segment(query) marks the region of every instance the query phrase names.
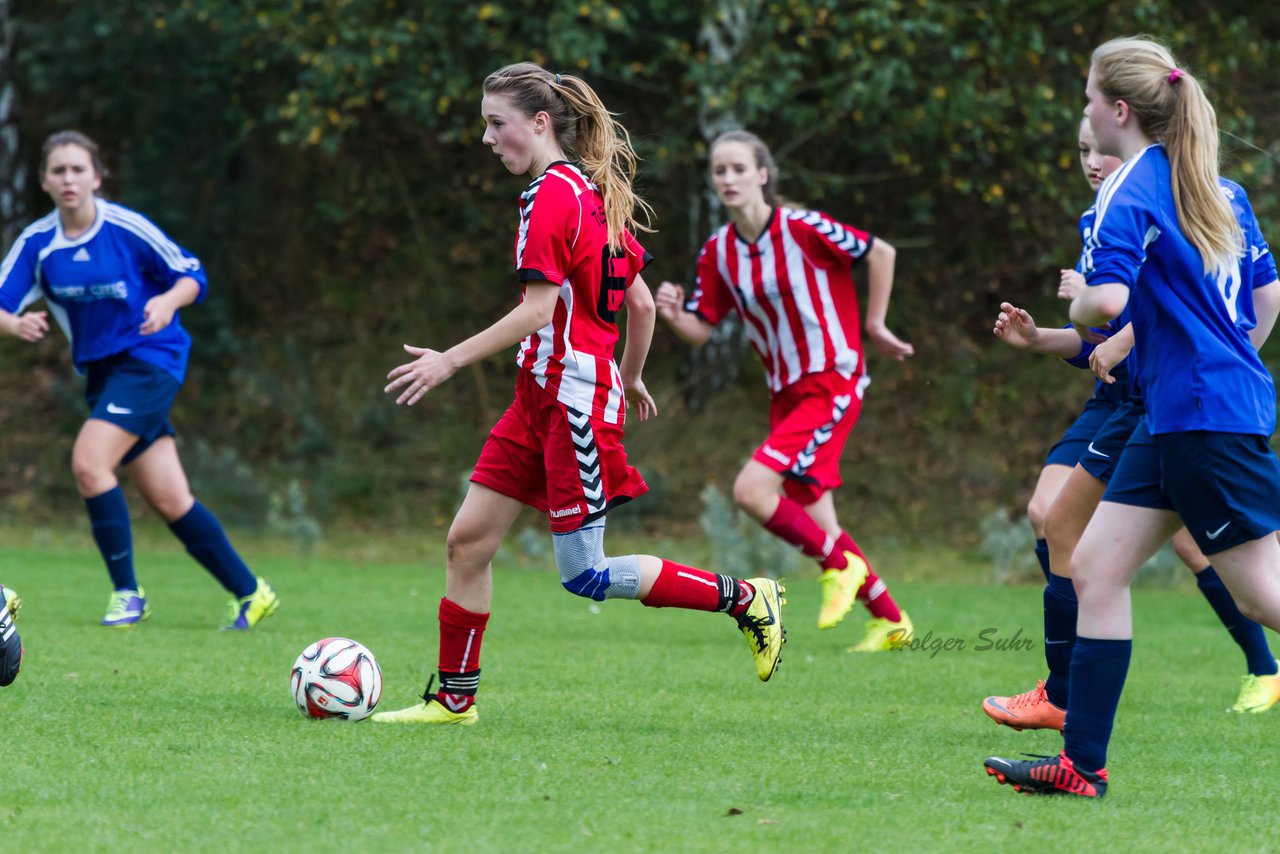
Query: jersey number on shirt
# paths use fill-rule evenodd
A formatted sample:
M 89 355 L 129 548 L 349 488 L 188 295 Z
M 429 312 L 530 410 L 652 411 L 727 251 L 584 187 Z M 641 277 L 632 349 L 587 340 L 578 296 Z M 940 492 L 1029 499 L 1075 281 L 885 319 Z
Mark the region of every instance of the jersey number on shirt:
M 625 250 L 621 249 L 611 251 L 607 244 L 602 250 L 601 266 L 602 274 L 601 286 L 597 308 L 598 315 L 607 322 L 616 323 L 617 314 L 624 304 L 626 289 L 626 273 L 628 266 Z

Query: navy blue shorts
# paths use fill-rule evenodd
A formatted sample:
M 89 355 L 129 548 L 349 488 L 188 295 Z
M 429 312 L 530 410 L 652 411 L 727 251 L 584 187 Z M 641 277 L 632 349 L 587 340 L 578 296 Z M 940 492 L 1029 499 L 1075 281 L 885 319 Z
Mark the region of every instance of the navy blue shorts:
M 1163 478 L 1164 491 L 1181 516 L 1202 552 L 1212 555 L 1269 535 L 1280 529 L 1280 461 L 1271 449 L 1266 436 L 1202 431 L 1166 433 L 1155 437 Z
M 86 364 L 87 385 L 85 395 L 91 418 L 107 421 L 139 437 L 121 461 L 124 465 L 137 458 L 161 437 L 175 435 L 175 431 L 168 418 L 169 411 L 181 386 L 179 382 L 162 368 L 125 354 Z
M 1117 408 L 1108 400 L 1095 397 L 1088 400 L 1080 414 L 1048 452 L 1044 465 L 1060 465 L 1074 467 L 1080 459 L 1091 439 Z
M 1128 441 L 1118 455 L 1119 459 L 1101 500 L 1121 504 L 1157 510 L 1174 510 L 1173 506 L 1164 492 L 1162 485 L 1160 460 L 1154 440 L 1147 428 L 1144 417 L 1139 416 L 1139 421 Z
M 1128 400 L 1116 407 L 1113 413 L 1094 435 L 1078 459 L 1078 463 L 1090 474 L 1105 484 L 1109 484 L 1113 478 L 1130 437 L 1142 420 L 1145 410 L 1141 401 Z

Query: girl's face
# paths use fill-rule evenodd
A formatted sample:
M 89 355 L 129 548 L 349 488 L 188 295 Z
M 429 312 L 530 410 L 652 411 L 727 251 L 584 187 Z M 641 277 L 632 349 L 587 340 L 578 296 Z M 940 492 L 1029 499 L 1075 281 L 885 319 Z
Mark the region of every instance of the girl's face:
M 83 209 L 86 204 L 91 204 L 95 191 L 101 187 L 101 178 L 94 166 L 90 152 L 79 145 L 69 144 L 53 148 L 49 153 L 41 179 L 41 186 L 50 196 L 59 210 L 63 212 L 75 212 Z
M 530 118 L 516 107 L 505 94 L 484 94 L 481 106 L 482 116 L 485 122 L 484 144 L 488 145 L 512 174 L 524 174 L 530 172 L 536 163 L 545 164 L 551 160 L 547 156 L 548 144 L 554 145 L 554 135 L 551 131 L 549 116 L 543 111 Z
M 711 168 L 714 191 L 727 209 L 742 209 L 763 202 L 763 188 L 768 179 L 768 171 L 758 165 L 750 144 L 738 141 L 725 141 L 713 147 L 711 154 Z
M 1091 67 L 1086 86 L 1087 103 L 1083 113 L 1094 137 L 1096 149 L 1107 155 L 1118 155 L 1120 151 L 1120 124 L 1119 120 L 1120 102 L 1111 103 L 1100 91 L 1097 85 L 1095 69 Z
M 1099 150 L 1087 118 L 1081 125 L 1078 141 L 1080 163 L 1085 176 L 1093 190 L 1097 190 L 1104 179 L 1117 169 L 1123 162 L 1120 158 L 1102 154 Z

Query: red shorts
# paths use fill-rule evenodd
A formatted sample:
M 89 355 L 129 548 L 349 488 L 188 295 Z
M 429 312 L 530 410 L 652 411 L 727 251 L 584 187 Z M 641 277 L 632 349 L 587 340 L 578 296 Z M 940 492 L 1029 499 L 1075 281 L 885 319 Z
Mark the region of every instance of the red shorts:
M 638 471 L 628 464 L 623 443 L 623 427 L 569 409 L 541 388 L 529 373 L 522 371 L 517 378 L 515 399 L 496 424 L 482 450 L 470 480 L 547 513 L 552 532 L 574 531 L 616 506 L 645 493 L 649 489 Z
M 863 377 L 846 378 L 837 372 L 828 372 L 806 375 L 774 396 L 770 408 L 770 436 L 753 454 L 754 460 L 785 477 L 784 493 L 804 505 L 814 503 L 826 492 L 842 485 L 839 463 L 848 435 L 859 417 L 863 392 L 870 379 Z

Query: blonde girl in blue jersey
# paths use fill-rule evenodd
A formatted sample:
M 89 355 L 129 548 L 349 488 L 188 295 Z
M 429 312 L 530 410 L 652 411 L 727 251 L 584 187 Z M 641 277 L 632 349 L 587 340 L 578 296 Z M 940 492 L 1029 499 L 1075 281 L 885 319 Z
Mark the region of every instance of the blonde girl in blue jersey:
M 193 497 L 179 457 L 167 413 L 185 377 L 191 340 L 177 319 L 179 310 L 203 299 L 207 281 L 201 264 L 142 215 L 98 196 L 105 172 L 95 143 L 82 133 L 65 131 L 53 134 L 42 147 L 40 183 L 55 204 L 54 211 L 25 228 L 0 265 L 0 329 L 28 343 L 40 340 L 48 331 L 51 312 L 69 338 L 74 366 L 86 376 L 86 401 L 91 412 L 75 441 L 70 464 L 114 588 L 102 626 L 131 628 L 150 615 L 150 606 L 136 578 L 129 511 L 115 471 L 122 466 L 138 491 L 195 558 L 234 596 L 226 629 L 248 629 L 278 608 L 277 596 L 265 581 L 254 576 L 233 548 L 218 520 Z M 49 311 L 26 311 L 28 306 L 43 298 Z
M 1143 37 L 1109 41 L 1095 51 L 1086 89 L 1086 114 L 1101 150 L 1124 158 L 1126 162 L 1099 190 L 1096 226 L 1086 248 L 1086 291 L 1072 301 L 1071 318 L 1080 329 L 1108 322 L 1129 306 L 1147 413 L 1073 555 L 1072 574 L 1079 600 L 1078 637 L 1073 654 L 1063 753 L 1035 762 L 988 758 L 987 772 L 1023 791 L 1101 797 L 1107 790 L 1106 752 L 1133 645 L 1129 584 L 1138 567 L 1185 522 L 1201 551 L 1208 555 L 1244 614 L 1273 629 L 1280 627 L 1280 544 L 1272 533 L 1280 528 L 1280 464 L 1267 443 L 1276 419 L 1275 385 L 1255 352 L 1274 324 L 1280 301 L 1275 265 L 1242 188 L 1218 177 L 1217 117 L 1196 80 L 1160 45 Z

